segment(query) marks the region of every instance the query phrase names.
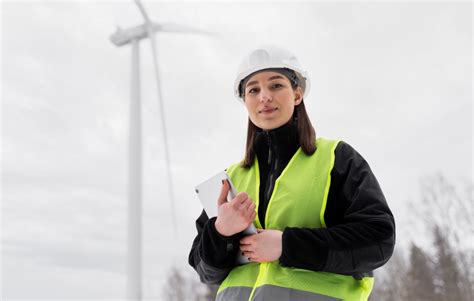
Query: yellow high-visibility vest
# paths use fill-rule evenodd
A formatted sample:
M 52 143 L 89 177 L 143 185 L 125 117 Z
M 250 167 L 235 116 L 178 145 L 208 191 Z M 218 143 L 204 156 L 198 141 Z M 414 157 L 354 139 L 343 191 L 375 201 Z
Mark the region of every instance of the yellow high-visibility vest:
M 280 301 L 296 301 L 300 300 L 311 301 L 329 301 L 336 300 L 359 301 L 367 300 L 373 286 L 373 277 L 366 277 L 358 280 L 351 276 L 325 272 L 317 272 L 305 269 L 282 267 L 277 260 L 272 262 L 258 263 L 251 263 L 235 267 L 221 284 L 219 288 L 216 300 L 221 301 L 240 301 L 244 300 L 255 301 L 265 300 Z M 325 228 L 324 215 L 329 189 L 331 182 L 331 171 L 334 165 L 335 157 L 334 151 L 339 141 L 317 138 L 317 150 L 313 155 L 307 156 L 300 147 L 293 156 L 275 183 L 273 191 L 267 207 L 265 218 L 266 228 L 283 231 L 286 227 Z M 258 213 L 260 183 L 257 159 L 250 169 L 242 168 L 240 163 L 235 164 L 228 168 L 227 172 L 238 192 L 246 192 L 256 204 Z M 257 215 L 255 224 L 258 228 L 262 228 Z

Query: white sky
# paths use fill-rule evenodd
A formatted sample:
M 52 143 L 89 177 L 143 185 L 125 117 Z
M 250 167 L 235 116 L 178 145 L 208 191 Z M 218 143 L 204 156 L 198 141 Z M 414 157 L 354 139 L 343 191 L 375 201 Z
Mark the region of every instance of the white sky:
M 243 154 L 247 119 L 244 107 L 233 98 L 232 91 L 235 70 L 244 53 L 261 44 L 277 44 L 291 49 L 308 71 L 312 84 L 306 105 L 318 135 L 346 140 L 365 157 L 374 171 L 397 218 L 398 242 L 403 245 L 416 234 L 409 234 L 408 201 L 418 203 L 420 179 L 438 172 L 462 186 L 472 182 L 472 3 L 304 2 L 296 3 L 204 2 L 192 1 L 185 3 L 163 2 L 144 2 L 150 17 L 158 22 L 173 22 L 215 32 L 217 37 L 163 33 L 157 36 L 160 68 L 179 225 L 177 238 L 170 227 L 171 216 L 165 177 L 163 145 L 149 41 L 141 42 L 144 182 L 144 296 L 160 301 L 164 278 L 170 266 L 175 264 L 192 276 L 187 257 L 195 233 L 194 222 L 202 209 L 193 191 L 195 185 L 240 159 Z M 2 115 L 1 292 L 5 301 L 20 298 L 38 299 L 107 298 L 115 300 L 124 296 L 126 232 L 128 115 L 130 88 L 130 46 L 116 48 L 108 39 L 118 25 L 124 28 L 141 24 L 141 16 L 132 1 L 74 2 L 31 2 L 3 2 L 1 8 L 1 81 Z

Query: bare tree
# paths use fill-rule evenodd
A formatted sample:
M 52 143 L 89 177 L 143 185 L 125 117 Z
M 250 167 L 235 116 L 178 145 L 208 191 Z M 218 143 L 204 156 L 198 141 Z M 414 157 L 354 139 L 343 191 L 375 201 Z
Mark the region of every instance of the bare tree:
M 175 266 L 170 269 L 168 276 L 167 281 L 163 289 L 164 298 L 168 301 L 214 301 L 217 293 L 218 285 L 210 285 L 202 284 L 196 276 L 195 274 L 190 275 L 186 275 Z
M 177 267 L 173 266 L 169 274 L 165 288 L 164 292 L 165 300 L 172 301 L 183 301 L 187 300 L 186 295 L 187 286 L 190 285 L 186 281 L 184 277 L 180 272 Z
M 424 220 L 425 228 L 429 233 L 433 233 L 433 227 L 437 226 L 442 229 L 446 237 L 454 248 L 465 250 L 473 246 L 464 238 L 473 237 L 474 233 L 474 224 L 471 217 L 474 216 L 473 195 L 473 185 L 469 184 L 464 191 L 450 182 L 441 174 L 437 174 L 433 176 L 424 178 L 421 182 L 422 202 L 422 206 L 415 204 L 410 204 L 414 218 L 418 218 L 422 217 Z
M 404 292 L 406 289 L 405 285 L 406 285 L 405 275 L 407 274 L 407 266 L 403 251 L 400 247 L 396 247 L 390 261 L 382 268 L 375 271 L 375 283 L 373 291 L 370 296 L 369 300 L 374 301 L 404 301 Z
M 459 185 L 451 184 L 441 173 L 421 180 L 421 187 L 422 195 L 421 202 L 412 203 L 408 211 L 413 222 L 410 226 L 412 233 L 423 233 L 432 238 L 434 249 L 425 245 L 425 250 L 412 242 L 409 259 L 406 263 L 401 256 L 396 254 L 403 254 L 396 247 L 394 255 L 389 263 L 377 271 L 376 285 L 370 300 L 392 301 L 411 300 L 457 300 L 461 301 L 474 300 L 473 290 L 474 270 L 474 252 L 472 242 L 474 235 L 474 228 L 472 219 L 474 215 L 473 200 L 473 185 L 469 184 L 464 191 L 459 189 Z M 421 219 L 421 225 L 415 222 Z
M 438 292 L 441 297 L 441 300 L 456 300 L 465 301 L 472 300 L 467 298 L 463 291 L 463 284 L 467 281 L 464 279 L 468 275 L 462 275 L 459 266 L 459 261 L 456 255 L 458 255 L 452 248 L 447 235 L 437 224 L 433 229 L 433 233 L 436 255 L 436 267 L 434 275 L 438 288 Z
M 410 253 L 410 266 L 405 277 L 406 281 L 405 285 L 406 289 L 402 291 L 404 295 L 404 300 L 434 301 L 440 299 L 436 292 L 433 276 L 433 261 L 428 254 L 416 245 L 417 244 L 412 243 Z

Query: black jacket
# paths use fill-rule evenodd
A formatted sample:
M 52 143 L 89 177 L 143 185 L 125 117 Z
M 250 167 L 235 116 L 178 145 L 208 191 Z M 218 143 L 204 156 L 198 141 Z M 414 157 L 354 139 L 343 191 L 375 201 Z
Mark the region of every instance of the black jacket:
M 282 266 L 351 275 L 358 279 L 364 276 L 371 275 L 373 270 L 387 262 L 393 252 L 395 241 L 395 226 L 394 219 L 379 185 L 368 164 L 360 154 L 348 144 L 341 141 L 335 149 L 335 162 L 331 174 L 331 181 L 324 218 L 327 228 L 285 228 L 282 237 L 282 254 L 279 261 Z M 193 243 L 189 256 L 189 263 L 198 273 L 202 282 L 209 283 L 221 283 L 230 271 L 236 265 L 235 260 L 239 247 L 240 233 L 229 237 L 222 236 L 215 229 L 215 216 L 209 220 L 204 210 L 196 221 L 197 235 Z M 259 164 L 261 184 L 260 190 L 259 220 L 263 223 L 268 202 L 276 180 L 298 148 L 296 127 L 291 123 L 274 130 L 258 132 L 255 142 L 255 148 Z

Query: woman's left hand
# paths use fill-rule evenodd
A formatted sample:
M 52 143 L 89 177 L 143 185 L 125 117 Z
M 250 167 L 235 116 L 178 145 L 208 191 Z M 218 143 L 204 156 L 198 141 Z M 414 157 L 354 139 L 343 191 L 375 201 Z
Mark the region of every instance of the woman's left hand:
M 282 252 L 282 236 L 283 232 L 278 230 L 264 230 L 258 229 L 258 234 L 251 235 L 245 237 L 240 240 L 240 249 L 244 256 L 255 262 L 269 262 L 277 260 L 281 256 Z

